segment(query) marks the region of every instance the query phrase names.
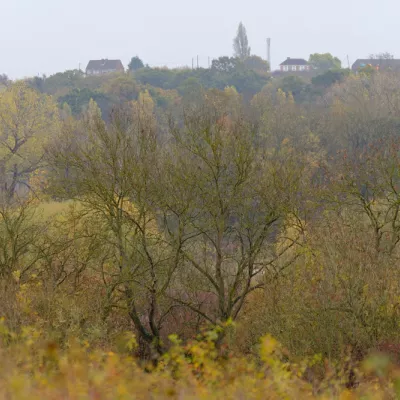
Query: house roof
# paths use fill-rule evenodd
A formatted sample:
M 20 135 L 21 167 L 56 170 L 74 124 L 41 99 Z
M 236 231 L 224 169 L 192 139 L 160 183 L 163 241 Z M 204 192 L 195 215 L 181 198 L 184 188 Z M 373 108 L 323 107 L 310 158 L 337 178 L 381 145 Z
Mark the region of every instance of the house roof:
M 379 67 L 384 69 L 388 69 L 389 68 L 399 70 L 400 68 L 400 59 L 357 59 L 353 65 L 352 66 L 352 70 L 357 70 L 370 64 L 371 66 L 376 67 L 380 66 Z
M 96 70 L 100 71 L 105 70 L 118 70 L 123 69 L 123 65 L 121 61 L 119 60 L 113 60 L 104 59 L 100 60 L 90 60 L 86 69 L 87 70 Z
M 308 63 L 305 59 L 297 58 L 292 58 L 288 57 L 285 61 L 280 64 L 281 65 L 308 65 Z

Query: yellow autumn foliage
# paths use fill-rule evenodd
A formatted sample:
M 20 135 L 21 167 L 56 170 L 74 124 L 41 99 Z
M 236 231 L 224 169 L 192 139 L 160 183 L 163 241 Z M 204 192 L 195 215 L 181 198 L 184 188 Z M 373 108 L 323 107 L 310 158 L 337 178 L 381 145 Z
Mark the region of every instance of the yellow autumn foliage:
M 368 359 L 362 373 L 370 378 L 353 391 L 345 388 L 340 377 L 330 377 L 317 391 L 304 377 L 307 367 L 312 366 L 315 360 L 305 360 L 299 363 L 285 361 L 281 346 L 274 338 L 268 336 L 261 338 L 259 350 L 260 360 L 240 357 L 228 351 L 224 356 L 211 339 L 214 335 L 211 330 L 202 337 L 183 346 L 175 336 L 170 336 L 171 348 L 156 365 L 140 363 L 132 354 L 137 345 L 135 338 L 128 333 L 120 337 L 118 347 L 106 349 L 96 348 L 87 341 L 70 338 L 64 350 L 55 342 L 46 338 L 46 333 L 37 326 L 26 326 L 18 333 L 8 330 L 4 319 L 0 319 L 0 352 L 2 359 L 0 366 L 0 397 L 14 399 L 140 399 L 263 399 L 375 399 L 394 398 L 398 393 L 398 371 L 387 359 L 377 356 Z
M 0 169 L 1 173 L 0 182 L 3 187 L 9 187 L 13 185 L 12 179 L 20 181 L 29 177 L 29 173 L 34 172 L 40 165 L 43 159 L 44 147 L 48 141 L 55 133 L 59 127 L 59 119 L 57 106 L 50 96 L 37 93 L 23 82 L 16 82 L 0 94 Z

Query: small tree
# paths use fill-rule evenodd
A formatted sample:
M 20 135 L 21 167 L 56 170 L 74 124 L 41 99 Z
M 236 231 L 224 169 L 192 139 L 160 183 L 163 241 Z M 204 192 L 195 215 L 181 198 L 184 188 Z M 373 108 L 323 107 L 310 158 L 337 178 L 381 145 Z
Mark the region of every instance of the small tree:
M 265 73 L 271 70 L 268 61 L 263 60 L 261 57 L 255 55 L 251 55 L 244 60 L 244 67 L 249 70 L 252 70 L 258 73 Z
M 242 60 L 243 60 L 250 56 L 251 50 L 249 46 L 246 29 L 244 25 L 240 22 L 237 32 L 237 34 L 233 41 L 234 55 L 236 57 Z
M 341 67 L 341 62 L 339 58 L 332 56 L 332 54 L 328 53 L 321 54 L 317 53 L 313 54 L 311 54 L 309 58 L 309 63 L 316 69 L 326 71 L 326 70 L 335 69 L 340 69 Z
M 134 71 L 139 69 L 144 68 L 144 64 L 142 60 L 137 56 L 136 56 L 132 58 L 128 66 L 128 67 L 130 71 Z

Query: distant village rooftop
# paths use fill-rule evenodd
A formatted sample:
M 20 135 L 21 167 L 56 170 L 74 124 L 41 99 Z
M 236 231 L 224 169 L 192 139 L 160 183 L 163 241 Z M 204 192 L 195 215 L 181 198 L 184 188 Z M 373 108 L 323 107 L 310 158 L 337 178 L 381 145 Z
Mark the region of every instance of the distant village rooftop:
M 304 59 L 300 58 L 292 58 L 288 57 L 285 61 L 280 64 L 280 70 L 283 71 L 307 71 L 311 69 L 311 67 L 309 63 Z
M 383 59 L 376 58 L 378 59 L 357 59 L 353 65 L 352 66 L 352 70 L 355 72 L 359 70 L 361 68 L 363 68 L 369 65 L 377 69 L 390 70 L 400 70 L 400 59 L 387 59 L 381 58 Z
M 93 60 L 89 61 L 89 62 L 86 69 L 86 74 L 89 75 L 99 75 L 116 72 L 123 72 L 124 70 L 123 64 L 122 64 L 121 60 L 113 60 L 103 59 L 101 60 Z
M 305 59 L 299 58 L 292 58 L 288 57 L 285 61 L 280 64 L 281 65 L 308 65 L 308 63 Z

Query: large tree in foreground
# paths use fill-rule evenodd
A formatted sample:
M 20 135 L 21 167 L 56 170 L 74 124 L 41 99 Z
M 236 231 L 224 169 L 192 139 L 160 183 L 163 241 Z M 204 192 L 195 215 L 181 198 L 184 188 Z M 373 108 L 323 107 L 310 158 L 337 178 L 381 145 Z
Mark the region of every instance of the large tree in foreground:
M 154 200 L 157 196 L 157 186 L 153 179 L 154 173 L 157 169 L 158 151 L 153 113 L 153 103 L 146 91 L 130 107 L 113 112 L 110 124 L 105 124 L 95 103 L 91 102 L 80 127 L 76 128 L 66 125 L 64 134 L 49 152 L 50 161 L 54 168 L 54 178 L 53 189 L 63 197 L 77 200 L 82 214 L 81 219 L 88 228 L 93 241 L 100 244 L 98 265 L 94 268 L 104 283 L 106 290 L 106 309 L 123 308 L 132 321 L 141 342 L 156 356 L 162 352 L 161 335 L 164 321 L 171 309 L 171 302 L 165 301 L 164 292 L 169 286 L 179 259 L 177 248 L 167 246 L 157 228 Z
M 249 46 L 247 34 L 246 29 L 242 22 L 240 22 L 237 32 L 236 37 L 235 37 L 233 42 L 234 56 L 242 60 L 243 60 L 250 56 L 251 50 L 250 46 Z
M 166 175 L 163 180 L 163 198 L 159 205 L 164 211 L 164 229 L 169 242 L 181 244 L 181 260 L 178 278 L 179 283 L 170 294 L 171 298 L 214 324 L 237 318 L 249 294 L 264 286 L 264 279 L 278 277 L 285 265 L 279 263 L 281 258 L 294 244 L 297 238 L 290 238 L 278 245 L 289 213 L 284 193 L 288 192 L 290 178 L 284 175 L 278 161 L 263 153 L 257 145 L 257 134 L 254 126 L 244 114 L 239 105 L 228 106 L 208 92 L 204 106 L 185 114 L 183 124 L 172 125 L 173 143 L 163 169 Z
M 282 258 L 299 240 L 298 235 L 285 235 L 288 221 L 290 178 L 282 168 L 288 165 L 260 150 L 256 128 L 241 108 L 239 94 L 231 87 L 223 92 L 210 91 L 202 94 L 200 101 L 186 110 L 183 117 L 170 122 L 169 141 L 157 136 L 152 99 L 145 91 L 129 110 L 115 113 L 109 124 L 104 123 L 95 104 L 91 103 L 81 132 L 77 136 L 70 128 L 50 154 L 55 170 L 54 186 L 59 185 L 64 196 L 78 200 L 82 206 L 82 216 L 93 228 L 91 235 L 98 242 L 102 260 L 96 268 L 105 283 L 110 306 L 122 307 L 130 317 L 141 339 L 158 355 L 163 351 L 162 339 L 167 332 L 166 321 L 172 322 L 176 310 L 182 310 L 186 325 L 196 326 L 207 321 L 216 324 L 237 318 L 249 294 L 264 286 L 264 278 L 276 279 L 290 262 L 290 257 L 281 263 Z

